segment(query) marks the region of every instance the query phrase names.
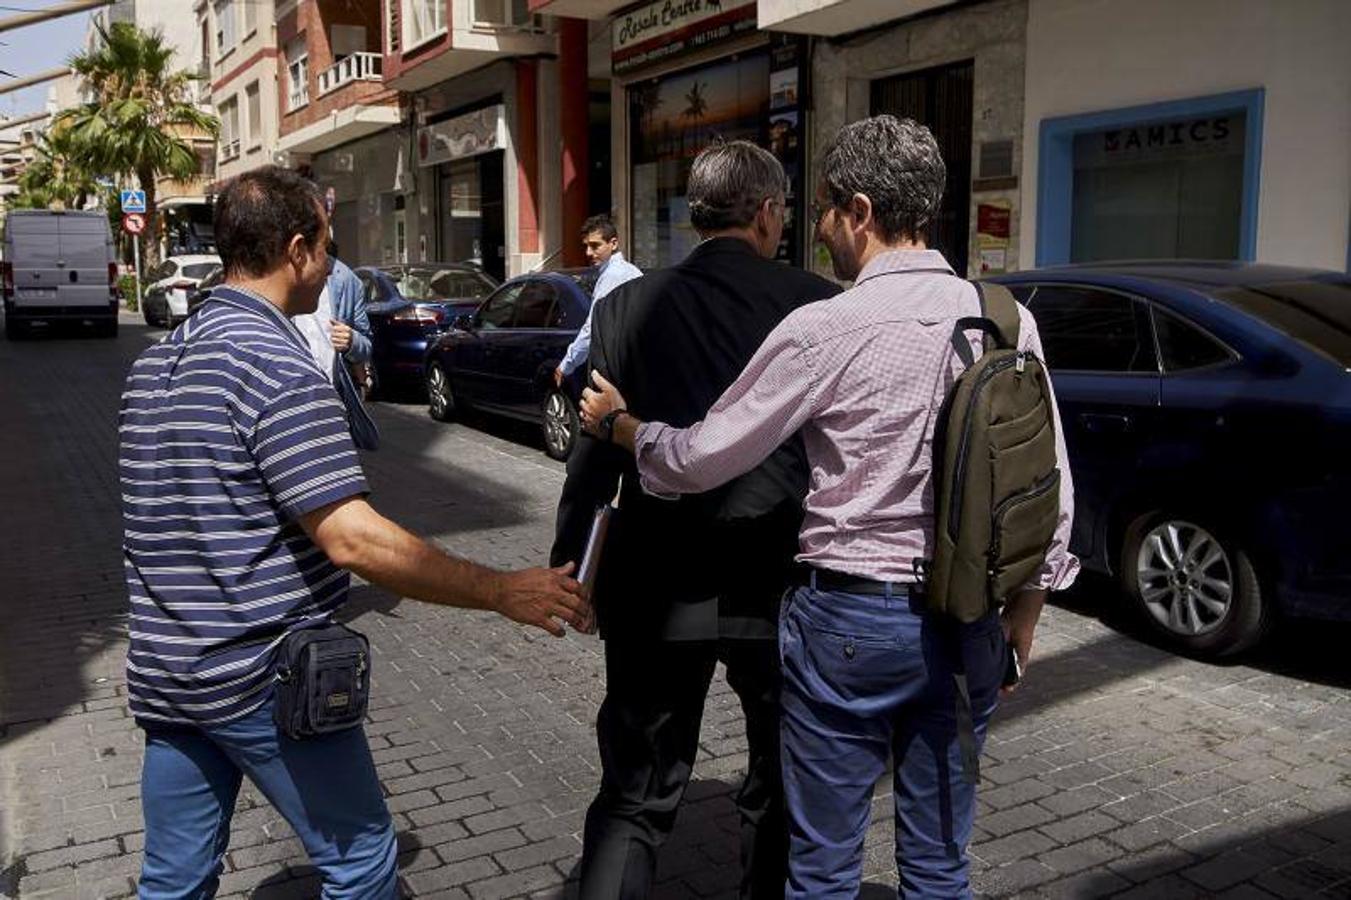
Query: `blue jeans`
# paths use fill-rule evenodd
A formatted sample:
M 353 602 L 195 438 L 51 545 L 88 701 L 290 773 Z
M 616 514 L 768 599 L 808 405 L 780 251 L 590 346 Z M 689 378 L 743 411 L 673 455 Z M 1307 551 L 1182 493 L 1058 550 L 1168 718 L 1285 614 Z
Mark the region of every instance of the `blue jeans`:
M 901 588 L 883 597 L 799 588 L 786 598 L 780 624 L 783 689 L 782 757 L 790 836 L 788 898 L 855 898 L 860 886 L 864 842 L 874 787 L 891 759 L 893 763 L 899 896 L 906 898 L 970 898 L 967 850 L 974 818 L 975 788 L 964 776 L 957 738 L 955 681 L 957 654 L 964 658 L 978 745 L 996 707 L 1003 670 L 1005 642 L 997 615 L 966 626 L 938 622 L 925 614 L 921 603 Z
M 229 839 L 230 823 L 242 777 L 245 773 L 293 828 L 323 879 L 322 897 L 381 900 L 398 897 L 395 835 L 362 727 L 297 742 L 278 734 L 270 702 L 241 719 L 209 728 L 147 727 L 142 780 L 142 803 L 146 829 L 144 859 L 139 888 L 141 900 L 214 897 Z

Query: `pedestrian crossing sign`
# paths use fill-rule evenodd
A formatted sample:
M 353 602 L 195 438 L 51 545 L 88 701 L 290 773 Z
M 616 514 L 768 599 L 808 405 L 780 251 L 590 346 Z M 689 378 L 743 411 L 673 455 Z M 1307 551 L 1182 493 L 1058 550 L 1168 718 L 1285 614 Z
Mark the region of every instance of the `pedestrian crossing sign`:
M 146 202 L 144 190 L 134 189 L 125 189 L 120 192 L 120 205 L 123 213 L 146 213 Z

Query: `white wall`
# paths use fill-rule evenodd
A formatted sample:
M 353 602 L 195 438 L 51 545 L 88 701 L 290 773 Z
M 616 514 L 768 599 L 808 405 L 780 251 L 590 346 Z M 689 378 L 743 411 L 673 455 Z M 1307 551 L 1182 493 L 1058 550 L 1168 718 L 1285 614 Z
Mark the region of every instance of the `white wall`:
M 1264 262 L 1347 269 L 1351 219 L 1351 52 L 1345 43 L 1351 31 L 1351 3 L 1346 0 L 1029 0 L 1023 169 L 1023 234 L 1036 235 L 1039 130 L 1042 119 L 1260 87 L 1265 89 L 1256 258 Z

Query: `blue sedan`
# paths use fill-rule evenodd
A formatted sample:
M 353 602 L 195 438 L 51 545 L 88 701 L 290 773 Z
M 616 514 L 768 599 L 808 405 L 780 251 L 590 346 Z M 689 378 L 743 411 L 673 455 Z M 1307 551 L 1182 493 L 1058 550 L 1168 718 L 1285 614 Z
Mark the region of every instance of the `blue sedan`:
M 1201 655 L 1221 656 L 1247 648 L 1260 639 L 1276 614 L 1351 621 L 1351 530 L 1344 521 L 1351 499 L 1351 281 L 1341 273 L 1236 263 L 1141 262 L 1071 266 L 997 277 L 1031 309 L 1040 331 L 1058 400 L 1076 491 L 1072 548 L 1089 568 L 1116 575 L 1144 618 L 1165 637 Z
M 424 367 L 431 416 L 447 422 L 459 411 L 473 409 L 541 424 L 546 452 L 555 459 L 567 459 L 579 434 L 578 402 L 582 380 L 575 375 L 556 388 L 552 374 L 587 317 L 596 280 L 596 269 L 575 269 L 525 275 L 508 280 L 476 309 L 456 320 L 453 328 L 436 339 L 427 352 Z
M 449 327 L 456 316 L 472 310 L 499 285 L 494 279 L 472 264 L 423 263 L 419 264 L 359 267 L 355 272 L 362 283 L 372 334 L 371 394 L 375 396 L 400 386 L 422 386 L 422 362 L 427 346 Z

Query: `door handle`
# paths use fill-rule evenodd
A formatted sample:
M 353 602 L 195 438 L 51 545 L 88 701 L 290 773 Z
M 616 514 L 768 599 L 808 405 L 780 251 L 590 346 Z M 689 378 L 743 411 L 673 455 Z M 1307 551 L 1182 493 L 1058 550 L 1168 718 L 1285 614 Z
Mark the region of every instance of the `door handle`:
M 1088 432 L 1098 434 L 1117 434 L 1129 432 L 1133 423 L 1128 415 L 1098 413 L 1084 413 L 1079 416 L 1080 425 Z

